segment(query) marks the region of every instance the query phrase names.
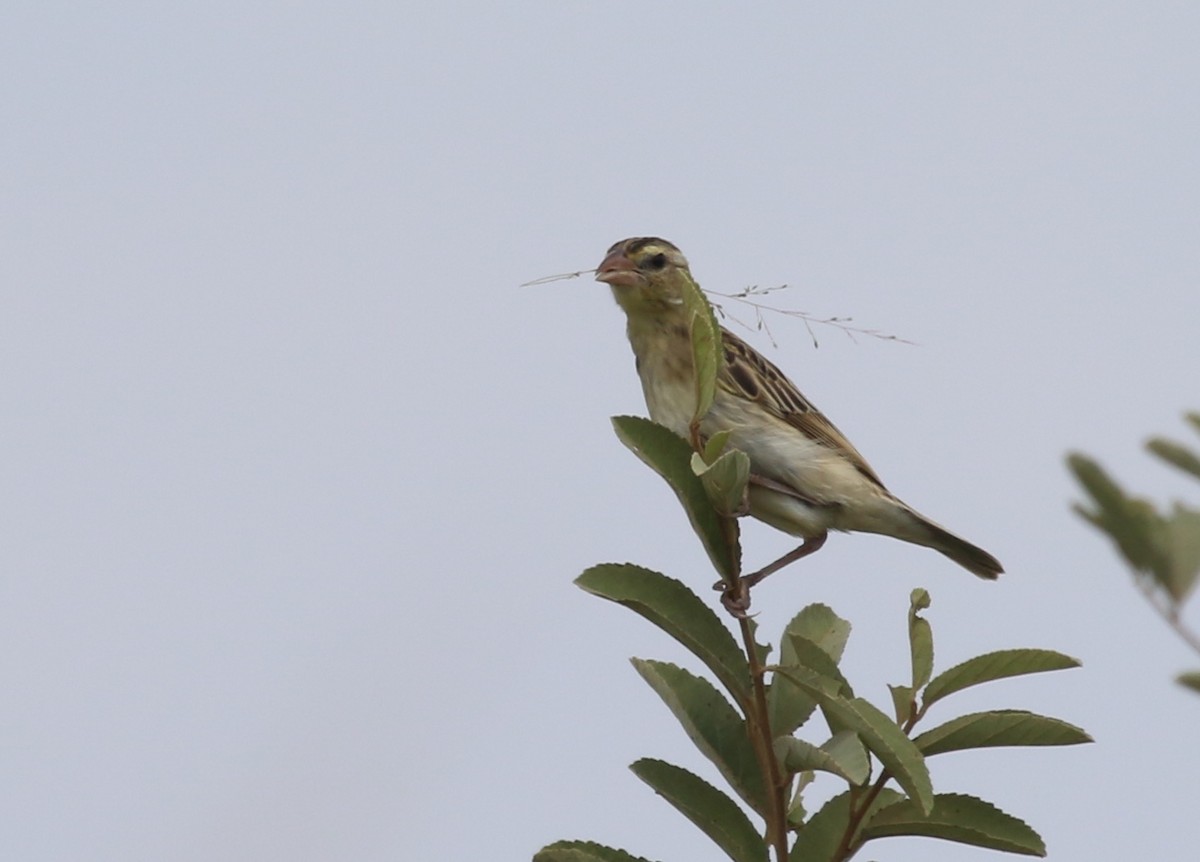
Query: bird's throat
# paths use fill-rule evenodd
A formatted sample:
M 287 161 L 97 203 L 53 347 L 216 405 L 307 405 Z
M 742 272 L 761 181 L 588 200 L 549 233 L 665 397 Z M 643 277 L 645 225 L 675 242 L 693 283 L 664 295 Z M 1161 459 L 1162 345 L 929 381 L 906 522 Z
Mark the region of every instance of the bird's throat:
M 648 315 L 628 314 L 627 334 L 636 359 L 637 368 L 649 412 L 652 419 L 682 435 L 686 435 L 689 422 L 695 411 L 695 386 L 690 332 L 681 311 L 670 314 Z

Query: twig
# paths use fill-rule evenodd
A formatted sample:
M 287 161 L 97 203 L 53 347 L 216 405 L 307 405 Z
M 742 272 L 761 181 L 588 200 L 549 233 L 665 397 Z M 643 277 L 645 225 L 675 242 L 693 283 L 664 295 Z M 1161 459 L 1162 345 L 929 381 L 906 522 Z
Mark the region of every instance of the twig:
M 811 324 L 816 324 L 832 326 L 843 331 L 854 341 L 855 334 L 912 345 L 916 342 L 877 330 L 852 325 L 853 318 L 837 316 L 819 317 L 800 310 L 781 309 L 756 301 L 749 297 L 762 296 L 788 288 L 788 284 L 765 288 L 761 288 L 756 285 L 748 287 L 739 292 L 730 294 L 706 290 L 706 294 L 732 300 L 753 307 L 756 311 L 759 329 L 763 328 L 762 312 L 767 311 L 799 319 L 803 321 L 816 348 L 820 346 Z M 719 303 L 713 302 L 714 308 L 721 309 Z
M 768 786 L 767 840 L 774 848 L 778 862 L 784 862 L 788 859 L 785 787 L 774 752 L 764 680 L 765 669 L 759 658 L 749 617 L 741 617 L 738 621 L 749 665 L 753 690 L 753 709 L 747 709 L 748 730 L 751 742 Z
M 718 316 L 723 320 L 729 320 L 748 331 L 757 331 L 765 334 L 773 347 L 778 348 L 778 344 L 766 321 L 760 311 L 756 310 L 756 325 L 752 326 L 715 303 L 710 303 Z
M 703 290 L 710 297 L 722 297 L 752 307 L 755 311 L 755 325 L 751 327 L 724 309 L 720 303 L 710 300 L 714 309 L 723 319 L 727 318 L 748 330 L 765 332 L 773 347 L 779 347 L 764 317 L 764 312 L 770 312 L 802 320 L 815 348 L 819 348 L 819 341 L 813 329 L 813 324 L 831 326 L 844 332 L 852 341 L 856 341 L 855 335 L 859 335 L 911 345 L 916 342 L 877 330 L 853 325 L 853 318 L 837 316 L 819 317 L 800 310 L 781 309 L 756 301 L 750 297 L 759 297 L 790 288 L 788 284 L 766 287 L 753 285 L 735 293 Z M 524 283 L 520 287 L 536 286 L 579 277 L 598 270 L 590 269 L 541 277 Z
M 588 273 L 597 272 L 594 269 L 585 270 L 567 273 L 545 276 L 524 283 L 518 286 L 523 287 L 535 286 L 579 277 Z
M 1134 579 L 1139 591 L 1144 595 L 1151 606 L 1189 647 L 1196 653 L 1200 655 L 1200 637 L 1186 626 L 1181 618 L 1179 604 L 1168 597 L 1164 600 L 1159 597 L 1166 595 L 1151 577 L 1138 574 Z

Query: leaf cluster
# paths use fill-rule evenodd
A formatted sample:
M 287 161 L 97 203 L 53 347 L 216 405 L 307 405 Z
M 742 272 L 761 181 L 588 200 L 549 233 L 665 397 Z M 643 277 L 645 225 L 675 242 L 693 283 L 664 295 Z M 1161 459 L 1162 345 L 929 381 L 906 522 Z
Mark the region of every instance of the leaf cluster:
M 852 627 L 825 605 L 812 604 L 796 615 L 781 634 L 779 663 L 766 668 L 767 721 L 773 741 L 772 752 L 787 800 L 786 823 L 790 860 L 849 860 L 867 841 L 898 835 L 926 836 L 1026 855 L 1045 855 L 1042 839 L 1023 821 L 974 796 L 934 791 L 926 759 L 940 754 L 987 747 L 1068 745 L 1091 741 L 1083 730 L 1063 720 L 1021 710 L 1003 709 L 959 715 L 916 735 L 913 730 L 933 705 L 963 689 L 1004 678 L 1078 666 L 1077 660 L 1050 650 L 1018 649 L 983 654 L 934 675 L 931 631 L 919 611 L 929 604 L 925 590 L 914 590 L 909 616 L 909 645 L 913 674 L 904 684 L 892 686 L 892 716 L 856 694 L 838 666 Z M 575 582 L 584 590 L 634 610 L 680 642 L 708 669 L 717 684 L 674 664 L 637 658 L 632 662 L 732 791 L 732 796 L 685 768 L 656 759 L 638 760 L 631 770 L 737 862 L 766 862 L 770 846 L 750 817 L 769 819 L 772 787 L 752 748 L 753 725 L 764 717 L 756 713 L 750 665 L 730 632 L 707 605 L 680 581 L 632 564 L 602 564 L 586 570 Z M 534 862 L 609 862 L 636 858 L 600 845 L 561 841 L 538 852 Z M 846 787 L 810 814 L 805 809 L 806 794 L 825 783 L 821 775 Z
M 635 611 L 683 645 L 709 671 L 710 679 L 668 662 L 634 658 L 633 666 L 665 703 L 699 751 L 710 761 L 732 793 L 725 792 L 684 767 L 654 759 L 636 761 L 633 771 L 737 862 L 765 862 L 772 847 L 786 846 L 786 859 L 848 860 L 868 841 L 898 835 L 928 836 L 1027 855 L 1045 855 L 1042 840 L 1025 822 L 974 796 L 934 792 L 927 757 L 985 747 L 1067 745 L 1090 741 L 1084 730 L 1059 719 L 1011 708 L 959 715 L 918 734 L 915 729 L 935 704 L 966 688 L 1014 676 L 1075 667 L 1077 660 L 1050 650 L 1018 649 L 984 654 L 935 674 L 932 629 L 923 614 L 930 601 L 926 590 L 913 590 L 907 618 L 911 673 L 905 682 L 891 686 L 889 713 L 857 694 L 839 667 L 852 627 L 827 606 L 813 603 L 795 616 L 781 633 L 776 664 L 762 663 L 770 648 L 752 640 L 743 648 L 713 610 L 682 582 L 638 565 L 613 563 L 590 567 L 575 581 L 582 589 Z M 670 483 L 715 566 L 723 576 L 737 576 L 740 554 L 735 531 L 727 530 L 729 501 L 738 497 L 724 481 L 707 486 L 701 477 L 732 452 L 715 455 L 716 446 L 697 458 L 684 440 L 648 420 L 620 416 L 613 421 L 620 439 Z M 558 842 L 537 853 L 536 862 L 611 862 L 636 858 L 620 851 L 590 843 Z M 841 782 L 845 788 L 810 814 L 805 799 L 830 781 Z M 766 828 L 756 828 L 751 817 L 760 817 Z M 753 635 L 753 622 L 739 620 Z
M 1078 514 L 1110 538 L 1131 569 L 1136 583 L 1154 607 L 1194 650 L 1200 654 L 1200 636 L 1188 629 L 1182 621 L 1183 606 L 1195 589 L 1200 571 L 1200 510 L 1175 500 L 1169 508 L 1161 508 L 1149 499 L 1129 494 L 1094 460 L 1082 454 L 1072 452 L 1066 462 L 1090 499 L 1073 507 Z M 1156 437 L 1146 443 L 1147 450 L 1168 464 L 1195 479 L 1200 479 L 1200 456 L 1183 444 L 1166 438 Z M 1200 670 L 1179 675 L 1178 682 L 1200 692 Z M 1200 413 L 1190 413 L 1185 417 L 1196 432 L 1200 433 Z
M 935 674 L 932 627 L 922 614 L 931 602 L 925 589 L 913 590 L 906 618 L 911 671 L 905 682 L 890 686 L 890 714 L 856 693 L 840 666 L 852 626 L 824 604 L 812 604 L 800 611 L 779 634 L 777 661 L 766 664 L 774 648 L 758 642 L 754 620 L 736 616 L 737 637 L 706 603 L 681 581 L 631 563 L 607 563 L 588 568 L 575 582 L 585 591 L 633 610 L 679 642 L 709 673 L 705 677 L 673 663 L 634 657 L 632 665 L 672 713 L 696 748 L 716 769 L 729 793 L 684 767 L 648 757 L 631 764 L 636 775 L 703 832 L 734 862 L 767 862 L 773 851 L 776 862 L 838 862 L 852 858 L 868 841 L 894 836 L 925 836 L 1025 855 L 1045 855 L 1042 838 L 1021 820 L 974 796 L 935 791 L 926 759 L 951 752 L 990 747 L 1068 745 L 1091 741 L 1083 730 L 1059 719 L 1011 708 L 959 715 L 918 734 L 915 729 L 932 707 L 963 689 L 1006 678 L 1079 666 L 1077 660 L 1050 650 L 1018 649 L 987 653 Z M 750 463 L 745 453 L 727 447 L 727 433 L 701 440 L 698 424 L 710 408 L 721 363 L 720 336 L 711 308 L 693 281 L 683 291 L 691 316 L 697 407 L 688 441 L 649 420 L 625 416 L 612 420 L 619 439 L 672 487 L 713 565 L 727 585 L 742 576 L 738 517 L 745 512 Z M 639 856 L 591 842 L 561 840 L 538 851 L 534 862 L 639 862 Z M 809 812 L 808 799 L 827 799 Z

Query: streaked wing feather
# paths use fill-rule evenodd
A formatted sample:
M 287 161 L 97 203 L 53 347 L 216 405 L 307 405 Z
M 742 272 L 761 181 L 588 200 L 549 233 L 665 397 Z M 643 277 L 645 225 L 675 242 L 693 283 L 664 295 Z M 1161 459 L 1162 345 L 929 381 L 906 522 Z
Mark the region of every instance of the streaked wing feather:
M 884 488 L 882 481 L 862 456 L 842 433 L 802 395 L 793 383 L 776 366 L 731 332 L 722 328 L 725 361 L 718 377 L 718 386 L 732 394 L 755 402 L 772 414 L 787 422 L 808 437 L 838 453 L 869 479 Z

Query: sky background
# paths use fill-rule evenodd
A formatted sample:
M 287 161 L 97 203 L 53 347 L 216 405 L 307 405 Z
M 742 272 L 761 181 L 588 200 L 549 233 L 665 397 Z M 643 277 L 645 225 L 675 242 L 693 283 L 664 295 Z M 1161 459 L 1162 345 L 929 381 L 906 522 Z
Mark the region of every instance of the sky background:
M 664 757 L 715 779 L 666 709 L 626 662 L 631 655 L 696 664 L 645 620 L 575 589 L 571 579 L 593 562 L 633 560 L 683 579 L 707 597 L 713 576 L 670 491 L 615 440 L 607 417 L 645 411 L 620 315 L 605 286 L 585 278 L 519 289 L 539 276 L 594 267 L 614 240 L 653 233 L 680 245 L 701 285 L 717 291 L 789 283 L 778 304 L 899 334 L 917 347 L 860 337 L 773 319 L 775 341 L 751 337 L 845 431 L 899 496 L 1000 557 L 1009 573 L 984 584 L 928 550 L 873 536 L 842 536 L 754 593 L 763 635 L 771 640 L 803 604 L 824 601 L 855 624 L 844 665 L 858 692 L 882 704 L 908 671 L 904 623 L 910 589 L 927 587 L 939 669 L 986 650 L 1038 645 L 1082 658 L 1084 669 L 985 686 L 947 701 L 940 717 L 1001 706 L 1039 710 L 1088 728 L 1095 746 L 953 754 L 932 761 L 935 788 L 981 795 L 1037 827 L 1056 860 L 1184 859 L 1196 808 L 1194 740 L 1200 701 L 1170 679 L 1199 663 L 1143 603 L 1106 541 L 1069 511 L 1077 492 L 1062 462 L 1072 448 L 1092 453 L 1131 486 L 1163 500 L 1198 490 L 1140 451 L 1150 433 L 1188 436 L 1179 414 L 1200 405 L 1194 386 L 1200 299 L 1200 6 L 1194 3 L 649 4 L 645 3 L 9 3 L 0 17 L 0 279 L 0 525 L 0 856 L 17 861 L 523 859 L 556 838 L 592 838 L 662 862 L 719 859 L 719 850 L 626 770 L 640 756 Z M 961 845 L 890 838 L 865 854 L 880 861 L 1000 859 Z M 787 551 L 791 540 L 755 523 L 743 535 L 750 565 Z

